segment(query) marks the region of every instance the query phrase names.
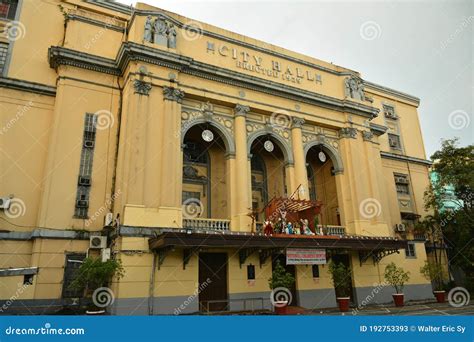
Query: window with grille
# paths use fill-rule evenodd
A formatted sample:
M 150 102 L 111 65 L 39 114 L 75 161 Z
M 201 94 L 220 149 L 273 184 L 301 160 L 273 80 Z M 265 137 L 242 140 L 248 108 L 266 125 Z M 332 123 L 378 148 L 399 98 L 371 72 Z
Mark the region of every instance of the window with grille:
M 397 192 L 397 193 L 402 194 L 409 194 L 409 183 L 408 176 L 406 175 L 396 174 L 394 175 Z
M 406 257 L 413 258 L 417 257 L 416 256 L 415 242 L 408 242 L 407 247 L 405 251 L 406 255 Z
M 76 197 L 75 212 L 74 216 L 77 218 L 88 218 L 89 199 L 94 151 L 96 135 L 96 130 L 97 116 L 94 114 L 86 113 L 84 121 L 83 144 L 81 154 L 80 164 Z
M 18 0 L 0 0 L 0 18 L 5 19 L 14 20 L 15 18 L 17 8 L 18 4 Z

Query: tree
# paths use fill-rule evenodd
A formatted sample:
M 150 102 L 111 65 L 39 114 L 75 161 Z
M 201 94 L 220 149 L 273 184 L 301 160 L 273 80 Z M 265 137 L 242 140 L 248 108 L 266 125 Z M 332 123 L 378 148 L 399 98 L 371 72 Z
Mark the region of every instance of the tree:
M 338 263 L 331 260 L 329 264 L 329 270 L 336 293 L 336 297 L 349 297 L 351 290 L 351 270 L 347 267 L 341 262 Z
M 409 276 L 410 272 L 406 271 L 401 267 L 397 267 L 393 261 L 385 267 L 384 277 L 387 282 L 395 288 L 397 294 L 403 293 L 404 284 L 409 281 Z
M 287 272 L 283 266 L 281 265 L 279 261 L 277 261 L 275 267 L 275 268 L 272 273 L 272 277 L 268 279 L 270 289 L 275 289 L 281 287 L 289 289 L 294 285 L 295 279 L 291 273 Z
M 432 170 L 436 176 L 430 187 L 425 193 L 425 208 L 435 213 L 426 224 L 438 226 L 444 241 L 448 247 L 447 251 L 450 265 L 464 271 L 466 276 L 466 288 L 474 290 L 474 189 L 474 145 L 469 145 L 465 147 L 459 147 L 458 139 L 442 140 L 441 149 L 433 154 L 431 158 L 434 162 Z M 444 204 L 447 198 L 455 205 L 455 209 L 451 211 L 444 210 Z M 449 188 L 451 188 L 455 196 L 449 196 Z

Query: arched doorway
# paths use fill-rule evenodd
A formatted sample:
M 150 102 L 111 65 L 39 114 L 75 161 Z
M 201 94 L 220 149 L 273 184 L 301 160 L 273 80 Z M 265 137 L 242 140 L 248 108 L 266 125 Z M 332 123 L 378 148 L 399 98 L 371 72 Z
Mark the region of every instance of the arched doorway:
M 311 199 L 315 199 L 321 201 L 323 205 L 321 213 L 319 217 L 319 223 L 323 225 L 335 225 L 340 226 L 341 222 L 337 192 L 337 186 L 335 176 L 337 172 L 334 161 L 333 162 L 334 157 L 331 152 L 322 144 L 320 145 L 314 145 L 309 148 L 306 153 L 306 161 L 308 177 L 308 185 Z

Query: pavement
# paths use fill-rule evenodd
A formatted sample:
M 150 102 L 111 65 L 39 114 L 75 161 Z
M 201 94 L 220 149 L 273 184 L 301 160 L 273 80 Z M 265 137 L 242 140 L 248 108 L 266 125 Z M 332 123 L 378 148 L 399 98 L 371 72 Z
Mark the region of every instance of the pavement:
M 344 313 L 339 312 L 338 309 L 306 310 L 296 314 L 311 315 L 390 315 L 409 316 L 414 315 L 443 316 L 474 315 L 474 301 L 470 301 L 469 303 L 460 307 L 453 307 L 448 302 L 444 303 L 428 302 L 417 302 L 405 303 L 405 307 L 396 307 L 392 304 L 388 304 L 372 305 L 364 307 L 355 308 L 350 308 L 348 312 Z

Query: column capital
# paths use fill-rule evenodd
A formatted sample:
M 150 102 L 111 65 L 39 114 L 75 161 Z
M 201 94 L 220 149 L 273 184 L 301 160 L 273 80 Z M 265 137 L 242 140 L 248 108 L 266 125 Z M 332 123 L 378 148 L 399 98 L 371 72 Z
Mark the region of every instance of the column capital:
M 246 116 L 250 110 L 249 106 L 247 106 L 240 104 L 236 104 L 235 109 L 234 107 L 234 112 L 235 116 Z
M 174 101 L 178 103 L 182 103 L 182 99 L 183 99 L 185 94 L 184 93 L 183 91 L 177 88 L 169 87 L 163 87 L 163 91 L 164 99 L 167 100 Z
M 135 92 L 135 94 L 138 94 L 148 96 L 151 89 L 152 89 L 152 85 L 149 83 L 142 80 L 136 79 L 133 84 Z
M 374 134 L 370 131 L 362 131 L 362 136 L 364 141 L 372 141 L 372 140 L 374 136 Z
M 305 119 L 298 117 L 292 117 L 292 128 L 302 128 L 303 124 L 305 123 Z

